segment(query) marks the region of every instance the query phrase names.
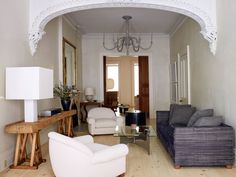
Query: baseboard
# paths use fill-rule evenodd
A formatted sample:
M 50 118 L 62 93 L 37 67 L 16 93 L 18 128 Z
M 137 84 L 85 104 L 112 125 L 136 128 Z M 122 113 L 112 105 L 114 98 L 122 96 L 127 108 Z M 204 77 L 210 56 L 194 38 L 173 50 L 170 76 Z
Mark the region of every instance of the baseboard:
M 14 151 L 14 147 L 6 151 L 1 153 L 1 157 L 0 160 L 1 158 L 0 165 L 0 172 L 4 172 L 4 171 L 9 169 L 9 167 L 13 162 Z
M 0 172 L 0 176 L 2 176 L 7 173 L 10 169 L 8 166 L 7 168 L 6 168 L 2 171 Z

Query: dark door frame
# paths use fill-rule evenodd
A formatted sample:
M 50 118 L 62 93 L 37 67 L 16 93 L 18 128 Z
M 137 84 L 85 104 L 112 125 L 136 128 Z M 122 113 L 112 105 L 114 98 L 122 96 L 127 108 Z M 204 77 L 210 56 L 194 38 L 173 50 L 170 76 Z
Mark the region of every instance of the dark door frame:
M 150 83 L 149 78 L 150 71 L 149 68 L 150 56 L 148 55 L 140 55 L 139 54 L 138 59 L 143 57 L 147 57 L 146 58 L 148 61 L 148 74 L 147 72 L 148 78 L 148 93 L 149 91 L 148 98 L 148 109 L 149 109 L 147 114 L 149 118 L 150 108 L 150 92 L 149 81 Z M 106 68 L 106 60 L 107 56 L 104 55 L 103 58 L 103 87 L 104 99 L 105 101 L 106 91 L 106 71 L 107 73 Z M 140 89 L 140 83 L 139 86 L 139 94 L 141 90 Z M 142 100 L 141 103 L 142 105 Z M 138 103 L 140 104 L 140 102 Z M 140 105 L 138 106 L 140 107 Z

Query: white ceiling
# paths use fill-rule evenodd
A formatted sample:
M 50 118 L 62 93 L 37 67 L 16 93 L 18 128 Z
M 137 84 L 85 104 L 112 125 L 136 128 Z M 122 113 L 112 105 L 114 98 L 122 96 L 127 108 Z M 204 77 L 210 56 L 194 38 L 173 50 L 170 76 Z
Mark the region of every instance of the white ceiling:
M 82 33 L 104 33 L 102 32 L 111 33 L 120 32 L 123 22 L 122 16 L 129 15 L 133 17 L 130 22 L 133 27 L 137 33 L 160 33 L 169 34 L 178 23 L 183 20 L 184 16 L 183 15 L 167 11 L 151 9 L 137 8 L 129 8 L 123 7 L 125 8 L 108 8 L 98 9 L 84 10 L 66 14 L 66 17 L 76 25 L 77 25 Z

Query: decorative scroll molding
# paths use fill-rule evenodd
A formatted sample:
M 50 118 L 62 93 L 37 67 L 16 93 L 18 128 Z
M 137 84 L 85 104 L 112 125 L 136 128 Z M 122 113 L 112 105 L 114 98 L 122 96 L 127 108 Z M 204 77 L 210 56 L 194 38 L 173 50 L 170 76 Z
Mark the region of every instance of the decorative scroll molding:
M 185 0 L 148 0 L 144 1 L 140 0 L 63 0 L 57 3 L 56 0 L 54 5 L 51 5 L 40 12 L 33 20 L 30 27 L 29 34 L 29 43 L 32 55 L 36 52 L 38 44 L 44 34 L 45 34 L 44 29 L 47 23 L 51 20 L 56 17 L 67 13 L 81 10 L 98 8 L 121 7 L 130 7 L 145 8 L 158 9 L 170 11 L 180 13 L 192 18 L 200 24 L 201 28 L 201 33 L 204 37 L 209 43 L 210 49 L 214 55 L 216 51 L 217 35 L 217 31 L 216 26 L 212 21 L 213 21 L 208 13 L 200 8 L 189 1 Z

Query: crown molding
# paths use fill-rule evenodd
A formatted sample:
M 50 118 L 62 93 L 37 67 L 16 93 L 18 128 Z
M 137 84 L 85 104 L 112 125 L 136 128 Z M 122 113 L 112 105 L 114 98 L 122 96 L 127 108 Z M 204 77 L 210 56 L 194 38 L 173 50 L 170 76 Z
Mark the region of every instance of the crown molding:
M 184 17 L 184 18 L 177 21 L 172 28 L 169 33 L 170 37 L 172 37 L 184 23 L 189 17 Z
M 193 19 L 198 22 L 201 27 L 201 31 L 200 32 L 203 36 L 209 43 L 210 49 L 214 55 L 216 51 L 217 38 L 216 15 L 216 11 L 215 7 L 211 8 L 213 3 L 215 6 L 215 0 L 210 0 L 206 1 L 202 0 L 197 2 L 196 0 L 132 0 L 61 0 L 49 2 L 48 0 L 31 0 L 30 11 L 30 16 L 29 43 L 32 55 L 35 53 L 39 42 L 42 38 L 45 33 L 44 29 L 47 23 L 54 18 L 67 13 L 82 10 L 98 8 L 126 7 L 159 9 L 170 11 L 182 14 L 187 16 Z M 40 7 L 36 6 L 41 3 Z
M 70 26 L 73 30 L 77 31 L 78 29 L 74 22 L 73 23 L 73 19 L 72 21 L 68 16 L 63 15 L 62 18 L 69 26 L 70 24 Z

